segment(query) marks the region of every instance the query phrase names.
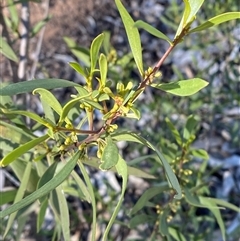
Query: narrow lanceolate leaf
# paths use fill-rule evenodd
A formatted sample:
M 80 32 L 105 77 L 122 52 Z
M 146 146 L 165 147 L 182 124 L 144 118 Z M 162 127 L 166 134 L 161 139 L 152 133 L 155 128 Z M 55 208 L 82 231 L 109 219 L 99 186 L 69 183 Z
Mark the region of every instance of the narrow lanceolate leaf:
M 52 179 L 55 173 L 57 166 L 58 163 L 56 162 L 54 162 L 44 173 L 41 177 L 38 182 L 37 189 L 38 189 L 44 185 L 45 184 Z M 44 201 L 45 197 L 43 197 L 38 200 L 42 203 Z
M 186 241 L 187 241 L 183 234 L 177 229 L 170 227 L 168 227 L 169 233 L 175 240 Z
M 14 204 L 0 212 L 0 219 L 3 218 L 8 215 L 23 208 L 32 203 L 38 199 L 44 196 L 61 184 L 69 175 L 75 166 L 81 153 L 79 151 L 74 154 L 74 155 L 58 173 L 48 182 L 40 188 L 25 198 L 15 204 Z
M 105 87 L 107 74 L 107 59 L 105 55 L 103 54 L 101 54 L 99 60 L 100 75 L 100 79 L 102 87 Z
M 3 96 L 8 95 L 10 96 L 18 94 L 31 92 L 35 89 L 38 88 L 51 89 L 69 87 L 76 86 L 80 86 L 80 85 L 71 81 L 60 79 L 34 79 L 36 80 L 32 80 L 20 82 L 8 85 L 0 89 L 0 97 L 1 95 Z
M 203 3 L 206 0 L 186 0 L 189 2 L 190 8 L 190 13 L 186 21 L 187 21 L 188 24 L 191 20 L 192 22 L 192 20 L 197 13 L 201 7 Z
M 15 31 L 18 29 L 19 19 L 19 17 L 16 3 L 12 0 L 8 0 L 7 2 L 8 4 L 8 8 L 9 14 L 10 12 L 12 26 L 11 27 L 12 30 Z
M 129 14 L 122 4 L 120 0 L 115 0 L 116 5 L 121 16 L 127 35 L 131 50 L 136 64 L 141 75 L 142 77 L 144 73 L 143 69 L 142 56 L 141 42 L 139 32 L 137 28 L 135 27 L 134 26 L 134 21 Z
M 205 208 L 209 208 L 210 210 L 210 208 L 215 206 L 215 207 L 219 209 L 216 205 L 212 205 L 211 207 L 210 202 L 208 203 L 204 203 L 204 205 L 201 201 L 200 203 L 200 197 L 198 197 L 194 195 L 186 188 L 184 188 L 185 196 L 186 201 L 191 205 L 197 207 Z
M 63 122 L 64 120 L 67 116 L 69 112 L 75 104 L 80 103 L 80 100 L 84 98 L 85 97 L 87 97 L 85 96 L 81 96 L 79 97 L 78 97 L 68 102 L 67 103 L 63 108 L 63 110 L 59 120 L 59 123 Z M 90 96 L 91 94 L 90 92 L 87 96 Z
M 47 17 L 40 21 L 35 25 L 33 27 L 30 34 L 31 38 L 35 36 L 46 24 L 51 18 L 51 16 L 47 16 Z
M 102 170 L 108 170 L 115 166 L 118 162 L 119 154 L 117 153 L 119 153 L 117 145 L 115 144 L 110 136 L 106 137 L 106 139 L 107 143 L 103 151 L 102 157 L 101 160 L 102 164 L 98 167 Z
M 86 185 L 80 177 L 76 172 L 76 171 L 73 170 L 72 174 L 71 174 L 75 181 L 77 186 L 78 186 L 78 190 L 77 190 L 79 194 L 79 198 L 82 200 L 86 200 L 87 202 L 91 203 L 91 196 L 90 196 L 88 188 L 87 189 Z
M 176 193 L 176 196 L 175 194 L 174 198 L 179 199 L 183 198 L 182 197 L 182 193 L 181 188 L 180 186 L 177 178 L 169 164 L 162 154 L 155 148 L 155 151 L 161 162 L 163 166 L 167 177 L 173 189 L 175 189 Z
M 34 147 L 44 141 L 49 137 L 48 135 L 44 135 L 44 136 L 37 138 L 26 143 L 22 145 L 15 149 L 3 158 L 0 163 L 0 166 L 5 166 L 9 164 L 25 153 L 27 152 Z
M 189 31 L 189 33 L 197 32 L 202 31 L 211 27 L 213 27 L 225 22 L 236 19 L 239 19 L 240 17 L 240 12 L 227 12 L 214 17 L 208 20 L 197 27 Z
M 166 183 L 162 183 L 159 187 L 152 187 L 146 190 L 138 200 L 131 211 L 131 215 L 135 214 L 135 213 L 143 208 L 149 200 L 160 193 L 169 189 L 168 183 L 164 182 Z
M 86 78 L 88 77 L 86 75 L 84 69 L 79 63 L 74 62 L 70 62 L 69 64 L 73 69 Z
M 51 125 L 45 120 L 38 115 L 32 112 L 24 111 L 10 111 L 12 110 L 8 111 L 7 109 L 2 109 L 3 112 L 7 114 L 17 114 L 22 115 L 28 117 L 33 120 L 34 120 L 39 123 L 48 127 L 49 126 Z
M 128 176 L 127 165 L 124 159 L 119 155 L 118 162 L 116 166 L 117 172 L 122 178 L 122 187 L 121 194 L 115 209 L 107 226 L 103 236 L 103 241 L 107 241 L 108 239 L 108 234 L 116 218 L 119 211 L 124 198 L 124 194 L 127 186 L 127 178 Z
M 6 41 L 1 37 L 0 38 L 0 53 L 1 53 L 9 59 L 15 62 L 18 62 L 18 59 L 16 55 L 12 49 Z
M 82 103 L 86 103 L 95 108 L 101 110 L 103 110 L 103 107 L 97 102 L 87 98 L 83 98 L 81 101 Z
M 221 231 L 222 237 L 224 241 L 226 241 L 226 232 L 225 227 L 220 210 L 219 209 L 219 208 L 214 201 L 206 197 L 199 197 L 200 201 L 203 205 L 208 205 L 210 206 L 209 209 L 213 214 L 215 217 Z
M 81 157 L 78 162 L 79 167 L 83 175 L 85 182 L 86 182 L 90 197 L 91 197 L 92 211 L 93 209 L 92 220 L 93 218 L 92 226 L 91 230 L 92 230 L 91 240 L 94 241 L 96 240 L 96 234 L 97 220 L 96 203 L 95 196 L 92 184 L 87 172 L 82 162 L 82 161 Z
M 167 222 L 167 216 L 169 211 L 167 210 L 169 209 L 166 209 L 162 211 L 159 218 L 159 232 L 164 236 L 168 235 L 169 234 L 168 229 L 169 226 Z
M 117 132 L 111 135 L 112 138 L 118 141 L 126 141 L 139 143 L 143 145 L 148 146 L 150 148 L 154 150 L 155 149 L 151 143 L 144 138 L 140 136 L 141 135 L 133 132 L 127 131 L 123 131 L 121 132 Z
M 40 96 L 40 98 L 44 100 L 51 108 L 57 112 L 59 116 L 62 114 L 62 107 L 58 101 L 53 94 L 49 91 L 45 89 L 41 88 L 38 88 L 33 91 L 34 96 L 37 92 Z
M 186 25 L 186 21 L 188 17 L 190 14 L 191 8 L 190 10 L 190 5 L 188 0 L 183 0 L 185 5 L 184 8 L 184 10 L 182 18 L 180 23 L 179 24 L 176 34 L 174 38 L 175 39 L 180 35 L 183 29 Z
M 165 120 L 174 137 L 179 146 L 183 145 L 182 144 L 182 140 L 181 136 L 179 132 L 167 116 L 165 119 Z
M 167 41 L 170 45 L 172 45 L 172 41 L 164 34 L 160 31 L 149 24 L 141 20 L 137 20 L 139 21 L 136 21 L 134 25 L 135 27 L 144 29 L 146 31 L 156 37 Z
M 215 198 L 208 198 L 208 201 L 209 199 L 212 203 L 213 202 L 218 205 L 221 206 L 228 208 L 237 212 L 240 213 L 240 207 L 235 206 L 235 205 L 228 202 L 224 200 Z
M 208 84 L 209 83 L 204 80 L 199 78 L 192 78 L 194 79 L 182 80 L 173 83 L 161 84 L 152 84 L 151 86 L 153 87 L 164 91 L 178 96 L 189 96 L 194 94 L 201 90 L 203 88 L 207 86 Z
M 70 229 L 70 220 L 68 206 L 64 193 L 62 187 L 62 185 L 61 185 L 56 188 L 56 191 L 58 202 L 60 209 L 60 221 L 63 237 L 65 241 L 69 241 L 71 240 Z
M 20 187 L 19 187 L 15 198 L 14 203 L 16 203 L 22 199 L 27 188 L 28 183 L 31 171 L 32 163 L 30 162 L 28 162 L 26 168 L 24 172 L 23 178 L 22 178 Z M 4 236 L 5 238 L 7 234 L 12 226 L 13 223 L 16 217 L 17 213 L 17 212 L 11 214 L 8 220 L 7 226 L 5 230 Z
M 44 221 L 45 216 L 48 205 L 48 198 L 45 198 L 43 202 L 41 203 L 39 211 L 37 215 L 37 232 L 39 232 Z
M 184 28 L 190 27 L 191 23 L 195 20 L 196 15 L 202 5 L 204 1 L 205 0 L 183 0 L 185 5 L 183 16 L 180 23 L 176 34 L 174 39 L 175 39 L 180 35 Z
M 90 48 L 90 56 L 91 64 L 90 75 L 92 75 L 94 71 L 98 58 L 99 51 L 104 38 L 104 34 L 101 34 L 97 36 L 93 41 Z

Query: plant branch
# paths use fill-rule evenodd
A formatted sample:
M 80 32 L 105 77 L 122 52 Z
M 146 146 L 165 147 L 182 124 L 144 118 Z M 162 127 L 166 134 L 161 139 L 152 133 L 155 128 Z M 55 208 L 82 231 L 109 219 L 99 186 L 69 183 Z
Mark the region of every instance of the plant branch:
M 55 127 L 55 131 L 71 132 L 75 132 L 75 133 L 87 135 L 90 134 L 96 134 L 100 131 L 98 129 L 97 131 L 91 130 L 80 130 L 73 128 L 56 127 Z
M 28 2 L 24 2 L 22 3 L 21 14 L 21 24 L 20 35 L 21 39 L 20 46 L 20 59 L 18 71 L 18 77 L 20 80 L 24 80 L 25 77 L 26 79 L 26 69 L 28 56 L 27 55 L 29 35 L 29 4 Z

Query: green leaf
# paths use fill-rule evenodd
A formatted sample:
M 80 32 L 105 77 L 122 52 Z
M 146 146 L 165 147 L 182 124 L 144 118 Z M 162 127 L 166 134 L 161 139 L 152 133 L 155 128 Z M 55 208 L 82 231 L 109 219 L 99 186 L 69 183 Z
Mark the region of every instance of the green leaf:
M 81 86 L 78 84 L 67 80 L 59 79 L 34 79 L 36 80 L 32 80 L 15 83 L 8 85 L 0 89 L 0 95 L 10 95 L 10 96 L 18 94 L 31 92 L 35 89 L 38 88 L 49 89 L 60 88 L 76 86 Z
M 187 22 L 188 21 L 186 21 L 188 17 L 190 14 L 191 10 L 190 5 L 188 0 L 183 0 L 185 5 L 184 8 L 183 16 L 182 17 L 181 21 L 179 25 L 176 33 L 174 39 L 178 39 L 177 38 L 181 33 L 183 30 L 185 26 L 186 28 Z
M 59 162 L 53 162 L 51 166 L 50 165 L 39 180 L 37 185 L 37 189 L 41 188 L 44 185 L 51 180 L 54 176 L 58 163 Z
M 88 96 L 89 94 L 89 93 L 85 88 L 81 86 L 79 86 L 75 87 L 75 88 L 81 97 L 82 96 Z
M 130 111 L 132 112 L 127 113 L 126 116 L 127 118 L 131 118 L 139 120 L 141 118 L 141 114 L 139 110 L 138 109 L 134 107 L 130 107 Z
M 75 98 L 72 100 L 66 103 L 66 104 L 63 108 L 63 110 L 59 120 L 59 123 L 63 122 L 64 120 L 67 116 L 69 112 L 73 107 L 74 105 L 78 103 L 80 104 L 80 100 L 86 97 L 91 95 L 91 93 L 87 94 L 89 95 L 86 95 Z
M 226 232 L 224 224 L 221 213 L 218 206 L 217 206 L 215 202 L 208 198 L 204 197 L 199 197 L 200 201 L 203 205 L 209 205 L 211 206 L 207 208 L 212 212 L 215 217 L 220 228 L 223 240 L 226 241 Z
M 75 62 L 70 62 L 69 64 L 73 69 L 86 78 L 87 78 L 87 74 L 86 76 L 85 72 L 83 68 L 79 63 Z
M 9 59 L 15 62 L 18 62 L 18 59 L 16 55 L 8 43 L 1 37 L 0 38 L 0 53 L 1 53 Z M 0 90 L 0 96 L 1 94 L 1 88 Z M 6 88 L 5 86 L 3 89 Z
M 91 202 L 93 211 L 92 217 L 93 217 L 92 227 L 91 228 L 92 232 L 91 237 L 92 235 L 91 240 L 94 241 L 96 240 L 96 231 L 97 225 L 96 227 L 97 221 L 96 204 L 95 196 L 92 184 L 87 172 L 82 162 L 82 159 L 79 159 L 78 164 L 79 167 L 83 175 L 85 181 L 87 185 L 89 193 L 91 198 Z
M 129 225 L 128 225 L 130 229 L 133 229 L 137 227 L 138 225 L 143 224 L 152 224 L 156 221 L 154 216 L 152 215 L 142 214 L 138 214 L 140 215 L 137 215 L 130 219 Z
M 117 145 L 114 143 L 110 135 L 106 137 L 106 142 L 107 142 L 105 147 L 104 148 L 103 153 L 101 159 L 102 164 L 98 167 L 102 170 L 106 170 L 105 171 L 110 169 L 115 166 L 118 162 L 119 154 L 118 155 L 119 151 Z
M 189 33 L 197 32 L 202 31 L 211 27 L 216 26 L 220 24 L 231 20 L 238 19 L 240 18 L 240 12 L 227 12 L 214 17 L 206 21 L 197 27 L 190 30 Z
M 119 198 L 118 202 L 113 213 L 107 226 L 103 235 L 103 241 L 107 241 L 108 239 L 108 234 L 116 218 L 119 211 L 124 198 L 125 191 L 127 186 L 127 182 L 128 174 L 127 165 L 124 159 L 119 155 L 118 160 L 118 162 L 116 166 L 117 172 L 122 178 L 122 187 L 121 194 Z
M 17 190 L 15 189 L 12 190 L 0 191 L 0 206 L 4 205 L 5 204 L 13 202 L 17 193 Z
M 111 45 L 111 39 L 110 41 L 111 33 L 109 31 L 105 31 L 102 33 L 104 33 L 103 48 L 105 54 L 108 55 L 112 46 Z
M 180 23 L 174 39 L 175 39 L 182 33 L 183 29 L 189 27 L 191 24 L 195 19 L 196 14 L 202 5 L 204 1 L 205 0 L 184 0 L 185 6 L 183 15 L 182 19 Z
M 14 203 L 16 203 L 20 201 L 23 197 L 26 190 L 27 185 L 29 180 L 30 174 L 31 172 L 32 162 L 29 161 L 27 164 L 26 169 L 25 169 L 23 177 L 21 181 L 20 187 L 18 189 L 17 193 L 15 197 Z M 6 236 L 12 226 L 17 214 L 17 212 L 13 212 L 8 219 L 7 225 L 4 233 L 3 237 L 7 237 Z
M 93 71 L 94 73 L 95 68 L 98 58 L 99 51 L 104 38 L 104 34 L 101 34 L 97 36 L 93 41 L 90 48 L 90 57 L 91 63 L 90 74 L 92 77 Z
M 18 29 L 19 20 L 18 13 L 16 5 L 13 0 L 9 0 L 7 1 L 8 3 L 8 9 L 10 13 L 11 16 L 12 30 L 15 31 Z
M 50 123 L 50 126 L 56 126 L 56 121 L 53 109 L 50 107 L 48 102 L 46 102 L 42 97 L 41 99 L 41 103 L 43 108 L 44 116 L 45 114 L 44 118 L 48 121 L 46 122 Z M 53 137 L 53 133 L 51 129 L 52 134 L 51 135 L 49 134 L 50 137 Z M 37 125 L 39 126 L 38 122 Z M 49 132 L 51 131 L 49 130 L 48 130 Z
M 53 163 L 44 173 L 39 180 L 37 185 L 37 189 L 41 188 L 44 185 L 53 178 L 54 175 L 57 167 L 58 162 L 57 164 L 57 162 L 53 162 Z M 45 198 L 46 197 L 42 197 L 42 198 L 38 200 L 41 202 L 43 202 Z
M 193 134 L 195 134 L 197 130 L 196 131 L 196 127 L 198 123 L 198 122 L 194 117 L 193 115 L 190 115 L 187 120 L 183 133 L 183 137 L 185 142 L 187 142 L 192 135 Z
M 100 54 L 99 62 L 100 74 L 100 79 L 102 88 L 105 87 L 107 74 L 108 67 L 107 62 L 107 58 L 104 54 Z
M 187 241 L 183 234 L 176 229 L 171 227 L 168 227 L 169 234 L 176 240 L 179 241 Z
M 128 166 L 128 171 L 129 175 L 133 175 L 133 176 L 142 178 L 151 179 L 156 179 L 156 177 L 143 171 L 139 169 L 134 167 Z
M 134 26 L 134 22 L 133 20 L 127 11 L 122 4 L 120 0 L 115 0 L 116 5 L 121 16 L 127 35 L 131 50 L 136 64 L 141 75 L 142 76 L 144 75 L 142 59 L 142 53 L 141 42 L 139 32 L 137 28 L 135 27 Z
M 64 240 L 65 241 L 69 241 L 71 240 L 70 231 L 70 220 L 68 206 L 64 193 L 62 187 L 62 185 L 61 185 L 57 187 L 56 190 L 58 201 L 58 202 L 60 209 L 60 222 L 63 236 Z
M 4 139 L 7 139 L 13 141 L 11 142 L 20 143 L 25 142 L 30 140 L 36 137 L 31 133 L 28 133 L 27 131 L 23 129 L 8 123 L 1 121 L 0 124 L 0 130 L 2 134 L 3 137 L 4 135 Z
M 78 150 L 73 156 L 59 172 L 48 182 L 43 186 L 20 201 L 15 204 L 14 204 L 0 212 L 0 219 L 1 219 L 10 214 L 25 207 L 40 198 L 44 196 L 61 184 L 69 175 L 72 171 L 81 155 L 82 157 L 82 153 Z
M 144 29 L 146 31 L 156 37 L 167 41 L 170 45 L 172 45 L 172 41 L 164 34 L 160 31 L 149 24 L 141 20 L 137 20 L 139 21 L 136 21 L 134 25 L 135 27 Z
M 25 161 L 21 161 L 20 158 L 9 164 L 11 169 L 20 181 L 20 183 L 22 179 L 24 175 L 24 174 L 28 161 L 32 158 L 31 155 L 27 154 L 29 155 L 25 155 L 24 160 Z M 26 189 L 27 193 L 30 193 L 36 190 L 38 179 L 39 181 L 39 176 L 36 170 L 37 169 L 32 168 L 29 180 L 28 185 Z
M 207 83 L 205 80 L 198 78 L 192 78 L 194 79 L 182 80 L 173 83 L 159 84 L 151 84 L 152 87 L 159 89 L 172 94 L 179 96 L 188 96 L 192 95 L 196 93 L 200 90 L 208 85 L 208 81 Z
M 217 209 L 221 209 L 222 208 L 215 206 L 217 205 L 210 205 L 211 203 L 209 202 L 208 204 L 207 202 L 203 204 L 201 201 L 201 197 L 195 196 L 186 188 L 184 188 L 185 198 L 187 202 L 191 205 L 192 205 L 196 207 L 206 208 L 211 209 L 209 208 L 216 207 Z
M 192 149 L 190 150 L 190 154 L 191 154 L 195 157 L 197 157 L 205 160 L 209 160 L 209 156 L 207 152 L 208 151 L 206 151 L 203 149 Z
M 90 203 L 91 201 L 91 197 L 87 188 L 85 184 L 78 174 L 74 171 L 73 170 L 72 174 L 71 174 L 75 181 L 78 187 L 78 189 L 77 190 L 79 195 L 78 195 L 81 200 L 85 200 Z
M 165 120 L 170 130 L 179 146 L 183 145 L 182 144 L 182 139 L 180 134 L 173 124 L 172 123 L 168 117 L 166 117 Z
M 100 102 L 105 100 L 109 100 L 110 98 L 108 94 L 104 93 L 102 95 L 101 93 L 98 99 Z
M 170 182 L 172 188 L 175 189 L 176 193 L 177 194 L 173 197 L 176 199 L 181 199 L 182 197 L 182 193 L 181 188 L 180 186 L 177 178 L 169 164 L 162 154 L 155 148 L 155 151 L 164 168 L 165 172 L 169 182 Z
M 86 103 L 95 108 L 101 110 L 103 110 L 103 107 L 97 102 L 93 100 L 87 98 L 83 98 L 81 101 L 81 102 Z
M 30 34 L 31 38 L 35 36 L 46 24 L 51 18 L 51 16 L 48 16 L 46 17 L 42 20 L 38 22 L 37 21 L 37 25 L 36 23 L 31 30 Z
M 2 109 L 3 112 L 7 114 L 17 114 L 25 116 L 31 118 L 33 120 L 34 120 L 39 123 L 48 127 L 50 127 L 50 124 L 45 120 L 38 115 L 32 112 L 26 111 L 20 111 L 16 110 L 18 111 L 12 110 L 14 111 L 10 110 L 9 111 L 6 109 Z
M 1 167 L 5 166 L 9 164 L 25 153 L 27 152 L 34 147 L 40 143 L 44 141 L 48 138 L 48 135 L 44 135 L 44 136 L 37 138 L 26 143 L 13 150 L 13 151 L 8 154 L 1 160 L 0 165 Z
M 169 226 L 167 222 L 167 216 L 169 212 L 169 211 L 165 209 L 165 210 L 162 211 L 159 218 L 159 232 L 164 236 L 168 235 L 169 234 L 168 229 Z
M 38 88 L 33 91 L 34 96 L 37 92 L 39 94 L 41 99 L 42 99 L 47 103 L 48 103 L 49 107 L 50 105 L 52 109 L 56 111 L 56 113 L 58 113 L 59 117 L 62 113 L 62 107 L 61 105 L 55 97 L 51 92 L 45 89 L 41 88 Z
M 143 208 L 149 200 L 160 193 L 161 193 L 169 189 L 168 184 L 166 183 L 161 183 L 161 185 L 157 187 L 152 187 L 146 190 L 138 200 L 136 204 L 134 206 L 131 211 L 131 215 L 135 214 L 137 212 Z
M 206 198 L 209 200 L 212 202 L 213 202 L 217 205 L 225 207 L 237 212 L 240 213 L 240 208 L 224 200 L 213 198 Z
M 43 202 L 41 202 L 40 208 L 38 213 L 37 216 L 37 232 L 39 232 L 44 221 L 45 216 L 48 205 L 48 198 L 45 198 Z
M 118 141 L 123 141 L 136 142 L 149 147 L 150 148 L 154 150 L 155 149 L 152 144 L 138 134 L 133 132 L 127 131 L 122 131 L 120 132 L 116 132 L 111 135 L 112 138 Z
M 191 22 L 192 20 L 195 16 L 201 7 L 203 3 L 206 0 L 185 0 L 189 2 L 190 7 L 191 11 L 190 9 L 190 14 L 188 16 L 186 20 L 187 23 Z

